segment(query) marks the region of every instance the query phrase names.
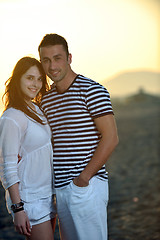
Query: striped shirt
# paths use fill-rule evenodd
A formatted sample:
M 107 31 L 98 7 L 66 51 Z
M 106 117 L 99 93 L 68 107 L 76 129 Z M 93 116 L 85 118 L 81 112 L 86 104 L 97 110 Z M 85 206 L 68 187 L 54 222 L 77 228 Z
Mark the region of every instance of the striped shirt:
M 58 92 L 55 86 L 44 96 L 41 103 L 41 107 L 46 115 L 52 131 L 53 137 L 53 160 L 55 179 L 55 188 L 59 188 L 68 184 L 76 177 L 80 174 L 91 159 L 101 138 L 101 135 L 95 126 L 94 119 L 109 114 L 113 114 L 112 106 L 110 100 L 109 92 L 101 85 L 92 80 L 81 75 L 77 75 L 70 87 L 63 93 Z M 105 170 L 105 165 L 95 174 L 102 178 L 107 178 L 107 174 Z

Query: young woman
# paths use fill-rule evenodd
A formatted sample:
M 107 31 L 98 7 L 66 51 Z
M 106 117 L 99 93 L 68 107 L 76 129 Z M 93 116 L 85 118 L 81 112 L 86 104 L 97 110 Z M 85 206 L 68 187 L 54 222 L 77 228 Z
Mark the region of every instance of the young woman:
M 11 77 L 6 83 L 6 90 L 4 95 L 5 99 L 5 110 L 0 119 L 0 175 L 2 183 L 6 191 L 6 199 L 8 211 L 12 214 L 16 229 L 19 233 L 24 235 L 31 240 L 53 240 L 53 233 L 55 225 L 55 210 L 53 204 L 53 156 L 51 140 L 51 134 L 49 126 L 44 116 L 37 105 L 41 100 L 41 98 L 46 91 L 48 87 L 45 74 L 39 61 L 30 57 L 24 57 L 18 61 L 14 69 Z

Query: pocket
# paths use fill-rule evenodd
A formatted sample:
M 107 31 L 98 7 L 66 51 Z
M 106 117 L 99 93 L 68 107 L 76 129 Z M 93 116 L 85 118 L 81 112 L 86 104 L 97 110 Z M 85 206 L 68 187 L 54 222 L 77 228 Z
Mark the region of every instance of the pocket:
M 90 180 L 88 185 L 84 187 L 80 187 L 74 184 L 74 182 L 72 181 L 69 186 L 70 188 L 70 196 L 72 200 L 70 201 L 74 202 L 74 201 L 78 203 L 85 203 L 91 201 L 92 197 L 93 199 L 94 193 L 94 178 L 93 178 Z
M 91 205 L 92 207 L 95 203 L 94 202 L 94 191 L 92 182 L 89 182 L 89 185 L 85 187 L 80 187 L 74 184 L 73 181 L 72 181 L 69 186 L 70 186 L 69 193 L 68 191 L 69 197 L 69 199 L 68 199 L 70 207 L 73 211 L 77 212 L 78 210 L 78 213 L 80 209 L 85 212 L 88 211 L 85 209 L 89 209 L 87 210 L 91 211 Z
M 87 192 L 90 187 L 90 182 L 87 186 L 83 187 L 82 187 L 75 185 L 73 181 L 71 181 L 70 186 L 72 190 L 78 192 L 82 193 L 85 192 L 83 193 Z

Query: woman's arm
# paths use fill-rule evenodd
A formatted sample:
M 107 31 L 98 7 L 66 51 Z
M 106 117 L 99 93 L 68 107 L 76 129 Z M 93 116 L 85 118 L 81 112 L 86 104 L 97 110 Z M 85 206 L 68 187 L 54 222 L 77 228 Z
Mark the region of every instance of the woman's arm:
M 21 211 L 14 213 L 14 224 L 16 228 L 17 232 L 19 232 L 21 234 L 28 236 L 30 236 L 31 230 L 31 228 L 29 220 L 24 210 L 21 210 Z M 8 188 L 9 193 L 11 198 L 12 204 L 16 204 L 21 202 L 19 191 L 19 184 L 17 183 Z
M 18 167 L 17 169 L 18 163 L 18 153 L 20 148 L 21 140 L 21 130 L 19 126 L 15 120 L 7 116 L 8 117 L 2 117 L 0 120 L 0 174 L 1 180 L 5 189 L 8 189 L 11 198 L 12 204 L 15 204 L 20 203 L 19 184 L 20 180 L 18 174 Z M 29 237 L 30 231 L 30 226 L 28 218 L 25 213 L 22 209 L 22 211 L 16 212 L 14 214 L 14 223 L 18 232 L 25 234 Z

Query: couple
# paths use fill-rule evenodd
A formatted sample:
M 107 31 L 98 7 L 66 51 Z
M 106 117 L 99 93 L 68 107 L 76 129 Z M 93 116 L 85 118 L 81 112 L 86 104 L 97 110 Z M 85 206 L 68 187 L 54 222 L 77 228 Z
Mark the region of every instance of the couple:
M 66 41 L 62 36 L 55 34 L 47 34 L 42 40 L 38 49 L 41 63 L 34 58 L 26 57 L 19 60 L 14 69 L 11 77 L 6 84 L 5 100 L 6 108 L 0 120 L 0 170 L 1 180 L 6 191 L 6 196 L 7 206 L 13 217 L 16 228 L 18 232 L 25 235 L 27 239 L 36 240 L 52 240 L 54 234 L 56 214 L 59 220 L 61 240 L 107 240 L 107 213 L 106 209 L 108 201 L 108 178 L 105 168 L 105 164 L 118 142 L 117 131 L 112 108 L 108 91 L 101 85 L 88 78 L 75 73 L 71 68 L 72 56 L 68 50 L 68 45 Z M 53 82 L 50 91 L 46 79 L 46 74 Z M 53 202 L 53 197 L 55 193 L 56 199 L 56 208 Z

